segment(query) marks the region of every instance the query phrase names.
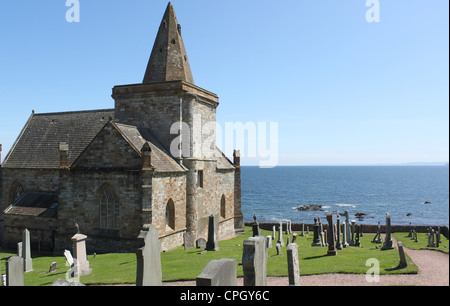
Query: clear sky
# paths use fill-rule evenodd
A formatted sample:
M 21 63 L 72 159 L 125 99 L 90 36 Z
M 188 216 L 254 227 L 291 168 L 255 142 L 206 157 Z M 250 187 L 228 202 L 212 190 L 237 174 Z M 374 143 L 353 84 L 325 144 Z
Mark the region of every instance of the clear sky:
M 449 161 L 449 0 L 379 0 L 379 22 L 368 22 L 366 0 L 257 0 L 173 0 L 196 85 L 218 94 L 220 99 L 216 120 L 222 127 L 227 122 L 267 122 L 278 122 L 278 165 L 342 165 Z M 110 92 L 114 85 L 141 83 L 160 22 L 168 2 L 164 0 L 134 0 L 130 1 L 106 0 L 80 0 L 80 22 L 67 23 L 65 0 L 50 1 L 0 0 L 0 141 L 3 145 L 2 159 L 6 155 L 33 110 L 38 113 L 110 108 L 115 107 Z M 255 159 L 244 159 L 244 164 L 255 164 Z

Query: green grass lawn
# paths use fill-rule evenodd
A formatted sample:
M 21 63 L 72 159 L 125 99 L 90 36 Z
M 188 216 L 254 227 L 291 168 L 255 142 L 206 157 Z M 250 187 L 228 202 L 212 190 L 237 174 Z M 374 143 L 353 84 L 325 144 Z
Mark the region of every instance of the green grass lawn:
M 360 273 L 365 274 L 370 267 L 365 265 L 368 258 L 376 258 L 380 263 L 380 274 L 406 274 L 419 272 L 417 267 L 408 256 L 408 267 L 404 269 L 393 269 L 399 264 L 399 256 L 396 249 L 392 250 L 380 251 L 371 241 L 374 235 L 366 234 L 361 241 L 362 247 L 351 247 L 338 251 L 337 256 L 326 256 L 327 248 L 311 247 L 312 232 L 305 237 L 297 237 L 297 243 L 299 247 L 299 260 L 301 275 L 306 275 L 330 273 Z M 184 251 L 183 247 L 161 254 L 163 277 L 163 281 L 188 280 L 194 280 L 201 272 L 208 262 L 214 259 L 227 258 L 235 258 L 238 264 L 242 258 L 243 243 L 251 234 L 251 227 L 246 227 L 246 235 L 219 242 L 220 251 L 200 254 L 198 249 Z M 102 284 L 135 283 L 136 271 L 136 255 L 132 253 L 113 253 L 115 254 L 89 255 L 88 258 L 93 274 L 81 277 L 81 282 L 85 284 Z M 69 267 L 65 266 L 65 256 L 49 257 L 33 256 L 33 271 L 25 274 L 25 286 L 44 286 L 49 285 L 58 278 L 65 279 L 65 274 Z M 268 250 L 268 261 L 267 272 L 268 276 L 287 276 L 288 270 L 287 266 L 286 247 L 282 247 L 282 254 L 277 256 L 275 246 Z M 1 261 L 1 273 L 5 274 L 5 263 L 8 257 L 16 254 L 0 253 Z M 48 269 L 53 261 L 57 262 L 57 272 L 48 273 Z M 243 275 L 242 265 L 237 265 L 237 271 L 238 277 Z M 262 230 L 261 235 L 270 235 L 269 231 Z
M 425 249 L 434 250 L 442 252 L 449 254 L 449 240 L 445 236 L 441 234 L 441 242 L 438 248 L 434 247 L 427 247 L 428 243 L 427 233 L 417 233 L 418 242 L 416 242 L 409 237 L 407 232 L 394 233 L 394 237 L 398 240 L 396 241 L 401 241 L 404 246 L 411 249 L 418 250 Z

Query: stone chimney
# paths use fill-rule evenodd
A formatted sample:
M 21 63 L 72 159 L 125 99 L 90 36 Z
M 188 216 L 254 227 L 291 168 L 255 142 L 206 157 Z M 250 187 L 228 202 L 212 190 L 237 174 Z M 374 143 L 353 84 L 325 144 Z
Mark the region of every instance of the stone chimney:
M 153 167 L 151 163 L 151 150 L 150 146 L 148 142 L 145 142 L 141 149 L 142 157 L 142 170 L 153 170 Z
M 61 142 L 59 143 L 60 159 L 60 169 L 69 169 L 68 152 L 69 154 L 69 146 L 67 142 Z
M 239 167 L 240 167 L 240 151 L 238 150 L 234 150 L 233 155 L 233 162 L 234 166 Z

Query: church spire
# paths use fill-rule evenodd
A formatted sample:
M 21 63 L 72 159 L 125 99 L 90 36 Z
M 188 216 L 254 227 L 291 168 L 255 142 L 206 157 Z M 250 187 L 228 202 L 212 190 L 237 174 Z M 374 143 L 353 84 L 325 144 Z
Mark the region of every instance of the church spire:
M 181 26 L 178 24 L 173 6 L 171 2 L 169 2 L 161 23 L 148 64 L 143 83 L 170 81 L 180 80 L 194 84 L 193 78 L 182 38 L 181 33 Z

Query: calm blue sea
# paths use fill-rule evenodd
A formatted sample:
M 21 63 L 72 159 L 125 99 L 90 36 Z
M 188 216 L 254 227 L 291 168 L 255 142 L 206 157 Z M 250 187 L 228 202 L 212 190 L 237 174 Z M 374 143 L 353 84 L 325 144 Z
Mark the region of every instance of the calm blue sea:
M 329 212 L 343 212 L 348 210 L 352 219 L 364 224 L 375 224 L 379 221 L 384 225 L 386 212 L 391 212 L 391 224 L 402 225 L 449 225 L 449 167 L 441 166 L 300 166 L 296 167 L 278 167 L 269 169 L 256 167 L 242 167 L 242 208 L 245 222 L 253 221 L 253 215 L 257 216 L 258 222 L 271 222 L 289 219 L 296 223 L 313 223 L 314 217 L 324 217 Z M 311 212 L 297 211 L 295 207 L 312 204 L 322 205 L 323 212 Z M 361 220 L 353 216 L 356 213 L 364 213 L 368 216 Z M 423 202 L 431 202 L 428 206 Z

